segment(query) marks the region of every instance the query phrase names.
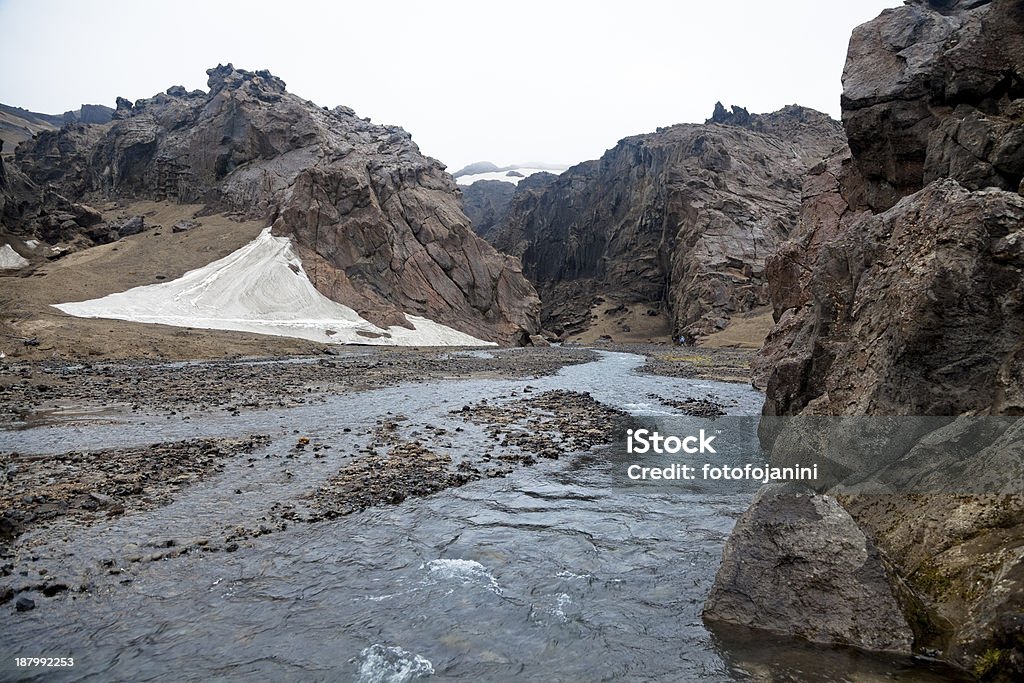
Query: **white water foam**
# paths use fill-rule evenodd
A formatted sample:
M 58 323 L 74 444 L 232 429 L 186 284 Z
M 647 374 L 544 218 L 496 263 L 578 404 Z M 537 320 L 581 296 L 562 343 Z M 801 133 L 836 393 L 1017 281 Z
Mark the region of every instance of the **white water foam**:
M 420 568 L 427 569 L 432 578 L 443 580 L 454 580 L 466 585 L 478 585 L 500 596 L 502 591 L 496 579 L 485 566 L 476 561 L 454 558 L 456 559 L 436 559 L 423 564 Z
M 406 683 L 414 679 L 428 677 L 435 673 L 431 662 L 420 655 L 411 653 L 399 647 L 374 644 L 361 651 L 359 659 L 358 683 Z
M 569 594 L 564 592 L 556 595 L 550 595 L 542 598 L 539 603 L 532 604 L 529 617 L 532 622 L 541 625 L 548 625 L 552 623 L 566 624 L 571 620 L 565 610 L 573 605 L 573 600 Z
M 301 338 L 328 344 L 358 344 L 412 346 L 474 346 L 495 345 L 423 317 L 407 315 L 415 330 L 394 326 L 383 329 L 360 317 L 355 310 L 325 297 L 311 283 L 288 237 L 276 237 L 267 228 L 253 241 L 225 257 L 170 282 L 142 286 L 96 299 L 54 305 L 61 311 L 78 317 L 114 319 L 194 328 L 229 330 Z

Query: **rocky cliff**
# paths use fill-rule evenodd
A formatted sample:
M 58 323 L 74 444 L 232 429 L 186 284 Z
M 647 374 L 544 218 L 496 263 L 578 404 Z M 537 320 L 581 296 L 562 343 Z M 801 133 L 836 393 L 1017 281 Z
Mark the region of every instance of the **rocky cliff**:
M 515 259 L 500 254 L 472 233 L 453 180 L 438 161 L 423 156 L 403 128 L 371 124 L 346 107 L 323 108 L 286 91 L 284 82 L 266 71 L 248 72 L 229 65 L 209 70 L 209 91 L 187 91 L 177 85 L 152 98 L 130 102 L 120 97 L 110 125 L 65 125 L 60 131 L 44 132 L 18 149 L 15 160 L 28 179 L 73 201 L 113 198 L 138 198 L 205 205 L 211 211 L 235 211 L 270 222 L 275 234 L 292 237 L 311 280 L 322 293 L 357 310 L 362 316 L 379 325 L 408 325 L 404 313 L 421 315 L 486 340 L 520 344 L 538 330 L 539 301 Z M 26 216 L 22 228 L 32 230 L 31 216 Z
M 576 165 L 556 178 L 540 177 L 521 181 L 504 220 L 491 241 L 500 249 L 522 258 L 525 275 L 535 284 L 544 302 L 543 319 L 546 326 L 575 333 L 590 326 L 595 304 L 607 300 L 661 312 L 669 317 L 674 334 L 707 334 L 726 327 L 731 315 L 768 304 L 764 275 L 765 259 L 796 225 L 802 179 L 807 169 L 843 143 L 840 125 L 819 112 L 793 105 L 768 115 L 752 115 L 735 106 L 730 113 L 720 105 L 707 123 L 678 125 L 622 140 L 599 160 Z
M 905 421 L 887 423 L 891 447 L 862 454 L 864 439 L 850 440 L 835 482 L 825 485 L 879 552 L 889 586 L 872 585 L 872 600 L 899 600 L 905 623 L 885 626 L 889 640 L 911 628 L 914 651 L 937 653 L 988 680 L 1018 680 L 1024 673 L 1024 495 L 1018 474 L 1024 469 L 1021 421 L 988 422 L 983 416 L 1024 416 L 1024 197 L 1020 195 L 1024 158 L 1024 5 L 1013 0 L 929 1 L 892 9 L 854 31 L 844 73 L 843 123 L 851 145 L 812 169 L 804 185 L 799 227 L 765 267 L 776 321 L 759 359 L 755 382 L 766 388 L 765 416 L 841 416 L 974 416 L 920 431 Z M 762 561 L 744 571 L 787 582 L 797 567 L 812 567 L 852 536 L 818 527 L 817 542 L 783 558 L 750 536 L 730 539 L 730 556 L 758 555 Z M 710 620 L 750 622 L 741 612 L 757 612 L 768 603 L 748 602 L 740 611 L 730 596 L 750 594 L 738 571 L 721 573 L 706 614 Z M 791 428 L 762 430 L 775 462 L 785 462 L 801 452 L 805 458 L 829 458 L 829 438 L 807 441 L 806 432 Z M 762 496 L 746 515 L 766 525 L 787 524 L 793 503 L 783 496 Z M 857 638 L 880 625 L 866 613 L 841 639 L 822 630 L 807 637 L 873 648 L 872 640 Z M 812 624 L 826 606 L 809 599 L 793 608 Z M 768 617 L 759 627 L 785 631 L 785 623 Z M 927 496 L 904 483 L 928 481 Z M 879 488 L 880 472 L 898 477 Z
M 1024 10 L 1018 1 L 958 2 L 934 0 L 892 9 L 854 31 L 844 72 L 843 119 L 852 154 L 840 154 L 814 169 L 805 185 L 800 224 L 794 238 L 767 267 L 778 326 L 765 349 L 766 414 L 828 413 L 957 414 L 968 412 L 1019 414 L 1024 411 L 1020 380 L 1024 358 L 1024 288 L 1020 231 L 1024 198 L 1019 194 L 1024 166 Z
M 463 205 L 465 213 L 471 222 L 474 232 L 485 239 L 491 238 L 494 232 L 500 225 L 507 211 L 510 202 L 516 190 L 516 186 L 511 183 L 498 180 L 480 180 L 462 188 Z

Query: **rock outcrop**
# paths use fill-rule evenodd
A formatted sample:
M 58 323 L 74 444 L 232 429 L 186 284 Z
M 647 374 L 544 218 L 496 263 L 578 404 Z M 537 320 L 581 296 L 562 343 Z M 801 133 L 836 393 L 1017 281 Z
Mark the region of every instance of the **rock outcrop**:
M 1024 10 L 1016 0 L 913 0 L 905 6 L 890 10 L 854 30 L 843 75 L 843 122 L 855 160 L 865 179 L 872 208 L 883 210 L 937 178 L 953 178 L 969 189 L 996 187 L 1016 192 L 1024 175 L 1024 131 L 1021 127 L 1024 80 L 1020 67 L 1024 62 Z
M 765 259 L 795 227 L 804 172 L 843 143 L 839 124 L 818 112 L 793 105 L 768 115 L 752 115 L 737 107 L 728 114 L 720 104 L 708 123 L 677 125 L 622 140 L 599 160 L 578 164 L 556 178 L 532 177 L 520 183 L 503 224 L 491 240 L 500 250 L 522 257 L 524 272 L 542 294 L 544 326 L 576 333 L 590 325 L 593 306 L 606 299 L 666 312 L 675 334 L 704 335 L 725 328 L 731 315 L 768 304 L 764 272 Z
M 464 211 L 470 220 L 475 233 L 485 239 L 489 240 L 504 218 L 511 200 L 516 190 L 516 186 L 511 183 L 498 180 L 480 180 L 462 188 L 462 194 Z
M 755 382 L 766 388 L 765 416 L 798 416 L 796 424 L 806 424 L 810 416 L 971 416 L 916 432 L 907 420 L 886 423 L 894 446 L 867 454 L 853 439 L 832 468 L 839 481 L 826 485 L 891 565 L 890 584 L 914 633 L 914 650 L 934 652 L 988 680 L 1019 680 L 1024 673 L 1024 492 L 1019 475 L 1024 461 L 1024 379 L 1024 197 L 1019 193 L 1024 161 L 1024 7 L 1012 0 L 930 0 L 892 9 L 854 31 L 844 75 L 843 122 L 851 144 L 812 170 L 805 182 L 799 227 L 766 268 L 776 322 L 755 369 Z M 761 430 L 776 464 L 800 457 L 832 458 L 821 440 L 812 443 L 791 431 Z M 807 620 L 820 619 L 822 604 L 802 606 Z M 760 547 L 737 536 L 734 554 Z M 720 574 L 718 591 L 737 588 L 733 578 Z M 1011 416 L 994 424 L 983 416 Z M 752 612 L 772 603 L 750 604 Z
M 292 236 L 310 279 L 324 295 L 350 306 L 376 325 L 409 325 L 404 313 L 423 316 L 489 341 L 523 343 L 538 330 L 539 301 L 515 259 L 501 255 L 474 234 L 461 207 L 456 185 L 438 161 L 423 156 L 403 128 L 371 124 L 344 106 L 327 110 L 286 91 L 284 82 L 266 71 L 247 72 L 229 65 L 209 70 L 208 93 L 175 86 L 152 98 L 130 102 L 120 97 L 111 123 L 103 126 L 67 125 L 58 131 L 45 132 L 19 148 L 15 159 L 29 179 L 76 201 L 92 198 L 137 198 L 207 205 L 209 211 L 234 211 L 268 220 L 276 235 Z
M 840 414 L 954 415 L 969 412 L 1020 414 L 1024 409 L 1021 369 L 1024 359 L 1024 281 L 1021 277 L 1024 196 L 996 189 L 970 191 L 953 179 L 938 180 L 879 215 L 856 210 L 842 194 L 843 170 L 825 170 L 809 179 L 802 223 L 797 239 L 783 248 L 768 266 L 778 322 L 762 352 L 767 415 Z
M 892 9 L 854 31 L 844 75 L 843 117 L 852 154 L 839 154 L 813 170 L 806 181 L 799 229 L 767 267 L 777 325 L 766 347 L 760 377 L 768 391 L 766 415 L 867 413 L 954 415 L 969 412 L 1019 415 L 1024 409 L 1020 394 L 1024 330 L 1021 234 L 1024 205 L 1019 189 L 1024 163 L 1024 93 L 1017 74 L 1024 73 L 1024 12 L 1015 1 L 934 2 Z M 968 148 L 950 142 L 951 131 L 966 131 L 976 123 L 986 131 L 973 162 L 962 156 Z M 927 113 L 910 124 L 910 111 Z

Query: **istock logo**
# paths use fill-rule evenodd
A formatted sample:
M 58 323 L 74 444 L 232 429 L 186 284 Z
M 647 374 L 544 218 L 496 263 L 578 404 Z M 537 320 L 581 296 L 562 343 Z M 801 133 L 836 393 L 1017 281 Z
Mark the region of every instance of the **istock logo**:
M 656 431 L 650 431 L 646 429 L 628 429 L 627 434 L 627 452 L 631 454 L 645 454 L 651 452 L 659 454 L 676 454 L 682 452 L 689 454 L 704 453 L 717 453 L 711 444 L 716 436 L 707 436 L 704 429 L 699 430 L 699 436 L 692 435 L 681 438 L 676 436 L 670 436 L 664 437 Z

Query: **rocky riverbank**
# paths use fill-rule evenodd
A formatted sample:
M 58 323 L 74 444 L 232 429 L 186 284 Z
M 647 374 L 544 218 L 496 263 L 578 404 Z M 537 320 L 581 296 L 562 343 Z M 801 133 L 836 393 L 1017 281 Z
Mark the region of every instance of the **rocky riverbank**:
M 0 424 L 31 425 L 54 420 L 66 421 L 77 414 L 84 419 L 101 419 L 103 411 L 117 406 L 136 413 L 169 417 L 181 411 L 200 409 L 236 414 L 241 411 L 283 407 L 320 402 L 330 394 L 391 386 L 404 382 L 447 378 L 537 376 L 548 375 L 567 365 L 589 361 L 595 357 L 591 349 L 554 347 L 546 349 L 515 349 L 471 351 L 391 348 L 377 349 L 330 349 L 331 355 L 193 362 L 113 361 L 96 362 L 28 361 L 7 362 L 0 373 Z
M 262 536 L 432 494 L 480 479 L 506 476 L 517 470 L 612 442 L 625 413 L 582 391 L 551 389 L 549 376 L 566 367 L 593 361 L 599 354 L 587 348 L 554 347 L 474 350 L 402 349 L 353 349 L 329 356 L 202 361 L 8 362 L 0 375 L 0 425 L 8 447 L 0 456 L 3 478 L 0 486 L 1 592 L 5 601 L 94 591 L 97 582 L 130 581 L 134 565 L 195 553 L 233 552 Z M 436 383 L 444 413 L 427 422 L 401 400 L 389 399 L 370 423 L 334 415 L 330 405 L 356 406 L 365 395 Z M 86 540 L 125 519 L 149 516 L 160 522 L 157 536 L 115 542 Z M 210 496 L 208 504 L 223 507 L 223 521 L 198 525 L 173 521 L 176 510 L 192 495 Z M 684 399 L 652 393 L 644 399 L 677 408 L 687 414 L 713 414 L 723 410 L 707 390 L 700 388 Z M 471 401 L 447 394 L 444 381 L 523 382 L 518 388 Z M 37 440 L 51 430 L 68 430 L 67 451 L 63 439 Z M 110 436 L 81 441 L 79 436 L 99 431 Z M 309 416 L 332 415 L 324 426 Z M 80 546 L 71 560 L 67 544 Z M 202 438 L 166 438 L 193 433 Z M 660 349 L 646 348 L 648 359 Z M 213 431 L 241 436 L 214 436 Z

